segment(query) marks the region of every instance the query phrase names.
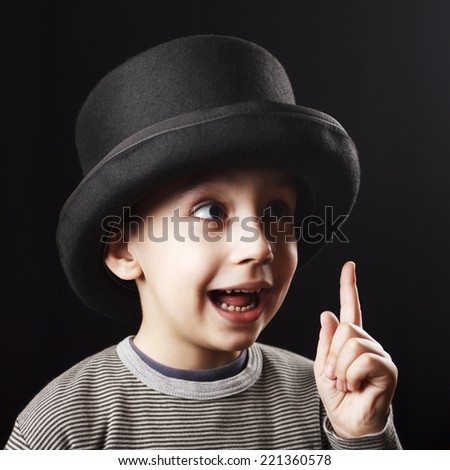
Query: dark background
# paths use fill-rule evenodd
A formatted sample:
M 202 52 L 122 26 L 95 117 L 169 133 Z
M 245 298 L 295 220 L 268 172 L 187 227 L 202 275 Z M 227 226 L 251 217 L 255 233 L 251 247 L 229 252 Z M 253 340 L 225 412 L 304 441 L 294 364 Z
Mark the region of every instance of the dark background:
M 89 91 L 107 71 L 146 48 L 183 35 L 206 33 L 237 35 L 266 47 L 281 61 L 290 76 L 298 103 L 319 109 L 337 118 L 350 133 L 359 148 L 362 168 L 362 184 L 359 200 L 344 230 L 351 243 L 331 245 L 298 275 L 285 306 L 263 335 L 262 340 L 314 358 L 320 312 L 325 309 L 338 310 L 338 280 L 340 267 L 346 259 L 356 260 L 365 327 L 391 353 L 401 373 L 394 404 L 397 429 L 405 449 L 450 449 L 449 413 L 449 251 L 450 89 L 450 3 L 446 1 L 374 1 L 139 1 L 10 1 L 2 2 L 2 24 L 1 112 L 3 119 L 1 143 L 1 348 L 0 447 L 6 441 L 18 413 L 47 382 L 81 359 L 133 333 L 136 328 L 117 324 L 91 313 L 70 290 L 60 266 L 54 239 L 59 210 L 81 178 L 73 141 L 74 118 Z

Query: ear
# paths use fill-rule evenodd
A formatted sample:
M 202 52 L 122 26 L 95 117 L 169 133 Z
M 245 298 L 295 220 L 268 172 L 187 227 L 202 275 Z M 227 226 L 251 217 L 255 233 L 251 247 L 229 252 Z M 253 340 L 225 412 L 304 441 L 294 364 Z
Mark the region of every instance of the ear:
M 104 260 L 107 267 L 118 277 L 123 280 L 136 280 L 141 276 L 143 272 L 140 265 L 129 249 L 129 244 L 127 243 L 120 236 L 120 239 L 106 245 Z

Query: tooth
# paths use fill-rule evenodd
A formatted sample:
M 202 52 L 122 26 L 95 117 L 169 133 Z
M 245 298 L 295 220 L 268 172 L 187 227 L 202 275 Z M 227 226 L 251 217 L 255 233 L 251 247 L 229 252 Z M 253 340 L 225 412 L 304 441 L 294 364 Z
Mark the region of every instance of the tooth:
M 226 293 L 229 294 L 233 291 L 231 290 L 226 290 Z
M 234 292 L 238 293 L 243 292 L 242 290 L 234 289 Z
M 223 310 L 228 311 L 233 312 L 231 311 L 242 312 L 246 312 L 255 308 L 255 303 L 253 302 L 246 306 L 241 307 L 237 306 L 228 305 L 228 304 L 224 302 L 221 304 L 216 304 Z

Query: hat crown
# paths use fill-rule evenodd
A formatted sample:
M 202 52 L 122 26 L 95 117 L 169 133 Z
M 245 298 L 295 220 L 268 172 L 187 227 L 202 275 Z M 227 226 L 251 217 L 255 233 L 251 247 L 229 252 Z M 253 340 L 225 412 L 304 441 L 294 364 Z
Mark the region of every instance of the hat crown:
M 263 48 L 247 41 L 231 37 L 210 35 L 206 36 L 193 36 L 174 40 L 148 50 L 132 58 L 106 75 L 92 91 L 81 110 L 77 123 L 76 142 L 83 173 L 86 174 L 97 164 L 117 145 L 135 133 L 160 122 L 185 113 L 250 101 L 269 101 L 295 104 L 292 88 L 286 73 L 278 60 Z

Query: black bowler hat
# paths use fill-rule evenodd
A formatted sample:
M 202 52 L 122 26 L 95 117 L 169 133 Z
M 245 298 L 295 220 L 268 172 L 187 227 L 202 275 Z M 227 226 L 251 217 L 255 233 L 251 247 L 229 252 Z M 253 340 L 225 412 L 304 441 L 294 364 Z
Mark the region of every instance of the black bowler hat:
M 103 220 L 112 215 L 122 215 L 123 207 L 133 205 L 153 188 L 177 177 L 192 173 L 234 166 L 255 166 L 281 169 L 298 176 L 308 187 L 314 199 L 314 214 L 323 215 L 325 206 L 333 206 L 335 214 L 348 214 L 353 206 L 359 186 L 359 166 L 356 148 L 343 127 L 330 116 L 315 110 L 296 105 L 289 79 L 280 63 L 266 50 L 250 42 L 232 37 L 207 35 L 180 38 L 152 48 L 129 60 L 106 75 L 90 94 L 82 108 L 77 123 L 76 142 L 84 178 L 66 202 L 60 214 L 57 239 L 62 265 L 72 287 L 85 303 L 93 309 L 110 317 L 134 319 L 140 312 L 139 296 L 135 288 L 127 288 L 114 280 L 103 263 L 104 246 L 101 242 Z M 299 264 L 303 265 L 324 245 L 303 243 L 299 248 Z

